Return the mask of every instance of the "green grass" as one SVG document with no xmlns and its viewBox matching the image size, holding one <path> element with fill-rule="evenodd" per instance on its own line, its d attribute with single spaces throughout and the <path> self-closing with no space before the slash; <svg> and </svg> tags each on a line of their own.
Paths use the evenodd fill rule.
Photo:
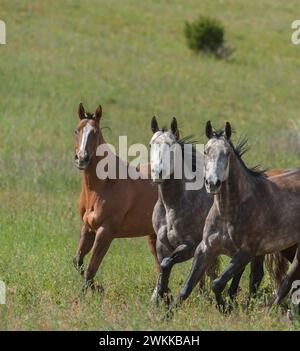
<svg viewBox="0 0 300 351">
<path fill-rule="evenodd" d="M 102 1 L 33 1 L 1 0 L 0 17 L 7 24 L 7 45 L 0 46 L 0 278 L 7 283 L 7 306 L 0 306 L 0 329 L 176 329 L 227 330 L 231 329 L 280 330 L 299 329 L 299 322 L 288 322 L 280 311 L 269 314 L 263 303 L 264 296 L 246 313 L 242 307 L 247 292 L 248 276 L 243 277 L 239 306 L 230 317 L 221 316 L 209 299 L 194 292 L 170 323 L 163 321 L 164 309 L 155 309 L 148 303 L 155 281 L 154 263 L 144 239 L 115 240 L 96 277 L 104 284 L 105 292 L 102 296 L 88 294 L 85 299 L 78 298 L 82 282 L 71 263 L 77 245 L 80 223 L 76 207 L 81 178 L 78 170 L 72 165 L 73 151 L 73 131 L 77 121 L 76 110 L 81 100 L 93 110 L 100 102 L 104 109 L 103 122 L 106 140 L 115 145 L 119 135 L 128 135 L 130 143 L 148 143 L 151 135 L 148 125 L 154 113 L 162 124 L 168 124 L 173 114 L 177 117 L 183 134 L 195 134 L 204 143 L 204 124 L 210 118 L 218 128 L 228 119 L 239 134 L 247 134 L 253 147 L 246 157 L 248 164 L 260 163 L 267 167 L 292 167 L 300 164 L 300 154 L 295 145 L 300 134 L 293 127 L 295 122 L 300 128 L 299 117 L 300 106 L 299 91 L 300 47 L 290 44 L 291 23 L 295 18 L 296 0 L 277 2 L 271 0 L 247 2 L 247 9 L 244 1 L 149 1 L 118 0 Z M 229 61 L 194 54 L 187 47 L 183 32 L 184 22 L 194 20 L 200 13 L 220 19 L 225 27 L 227 44 L 236 50 Z M 189 270 L 189 262 L 175 267 L 170 286 L 174 293 L 178 292 Z M 262 292 L 271 291 L 267 276 L 264 281 Z"/>
</svg>

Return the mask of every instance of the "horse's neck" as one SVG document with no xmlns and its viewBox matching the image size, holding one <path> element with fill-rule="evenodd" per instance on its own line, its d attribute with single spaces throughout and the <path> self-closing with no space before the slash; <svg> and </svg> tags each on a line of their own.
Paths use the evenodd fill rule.
<svg viewBox="0 0 300 351">
<path fill-rule="evenodd" d="M 107 157 L 105 156 L 97 156 L 95 151 L 92 157 L 88 166 L 83 172 L 83 180 L 82 178 L 83 191 L 92 192 L 97 190 L 98 194 L 101 189 L 102 185 L 103 187 L 107 187 L 107 183 L 109 182 L 109 179 L 102 179 L 98 178 L 96 171 L 97 165 L 100 160 L 104 157 Z M 127 164 L 116 155 L 115 154 L 116 160 L 116 175 L 118 179 L 119 170 L 120 166 L 123 167 L 127 167 Z M 101 132 L 100 133 L 98 145 L 99 146 L 105 144 L 106 144 L 106 142 Z"/>
<path fill-rule="evenodd" d="M 230 166 L 228 179 L 223 183 L 220 192 L 215 196 L 214 203 L 218 210 L 220 214 L 225 220 L 232 221 L 239 213 L 240 204 L 244 201 L 244 199 L 250 196 L 252 192 L 253 179 L 251 179 L 252 176 L 247 172 L 237 158 L 234 157 L 230 162 Z"/>
<path fill-rule="evenodd" d="M 175 207 L 179 205 L 179 201 L 184 195 L 185 190 L 184 185 L 184 181 L 180 179 L 166 179 L 163 183 L 158 185 L 158 191 L 159 197 L 165 206 L 166 208 L 170 208 L 174 209 Z"/>
<path fill-rule="evenodd" d="M 89 163 L 88 167 L 83 171 L 82 178 L 82 183 L 83 191 L 88 192 L 95 191 L 96 187 L 96 183 L 97 184 L 99 180 L 97 177 L 96 173 L 97 159 L 96 155 L 93 155 L 92 158 Z"/>
</svg>

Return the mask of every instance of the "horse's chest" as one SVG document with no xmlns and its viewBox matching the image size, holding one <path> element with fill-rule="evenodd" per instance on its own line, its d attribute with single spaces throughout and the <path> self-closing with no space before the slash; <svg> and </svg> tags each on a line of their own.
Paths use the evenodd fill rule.
<svg viewBox="0 0 300 351">
<path fill-rule="evenodd" d="M 83 222 L 92 229 L 94 229 L 94 223 L 95 225 L 94 216 L 94 210 L 90 209 L 87 209 L 84 214 L 83 218 Z"/>
<path fill-rule="evenodd" d="M 235 224 L 230 222 L 224 222 L 223 227 L 224 238 L 227 242 L 227 246 L 230 251 L 236 251 L 244 246 L 243 239 L 243 235 L 240 235 L 240 231 L 239 226 Z"/>
<path fill-rule="evenodd" d="M 171 210 L 167 212 L 166 220 L 167 226 L 167 238 L 169 243 L 172 247 L 176 247 L 181 244 L 182 244 L 183 240 L 183 236 L 184 234 L 182 226 L 182 222 L 178 217 L 176 213 L 176 211 Z"/>
<path fill-rule="evenodd" d="M 101 217 L 102 211 L 95 211 L 95 209 L 93 208 L 86 210 L 83 217 L 83 222 L 93 230 L 97 230 L 97 229 L 100 225 L 102 220 Z"/>
</svg>

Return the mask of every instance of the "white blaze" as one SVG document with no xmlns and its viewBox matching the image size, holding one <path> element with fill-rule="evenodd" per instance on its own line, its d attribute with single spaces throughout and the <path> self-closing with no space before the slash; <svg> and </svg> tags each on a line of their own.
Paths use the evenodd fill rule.
<svg viewBox="0 0 300 351">
<path fill-rule="evenodd" d="M 83 129 L 82 137 L 81 142 L 81 144 L 79 149 L 79 153 L 82 155 L 84 155 L 88 138 L 88 137 L 90 133 L 93 129 L 93 128 L 90 124 L 86 124 L 84 128 Z"/>
</svg>

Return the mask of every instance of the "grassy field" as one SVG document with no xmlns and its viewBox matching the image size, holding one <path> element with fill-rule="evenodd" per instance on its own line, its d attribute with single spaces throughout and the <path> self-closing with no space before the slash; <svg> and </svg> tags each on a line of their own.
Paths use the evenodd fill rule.
<svg viewBox="0 0 300 351">
<path fill-rule="evenodd" d="M 194 134 L 204 143 L 204 124 L 209 118 L 219 127 L 227 120 L 231 121 L 238 134 L 247 134 L 253 149 L 246 155 L 247 164 L 260 163 L 267 167 L 292 167 L 300 164 L 299 143 L 299 122 L 300 46 L 291 45 L 291 22 L 296 19 L 297 0 L 281 2 L 270 0 L 246 2 L 241 0 L 217 1 L 171 1 L 147 0 L 73 1 L 1 0 L 0 17 L 7 24 L 7 45 L 0 46 L 0 277 L 7 285 L 7 305 L 0 305 L 0 329 L 103 329 L 107 330 L 124 329 L 262 330 L 299 329 L 299 321 L 289 322 L 280 311 L 269 313 L 262 302 L 271 289 L 267 275 L 264 280 L 261 297 L 246 313 L 242 308 L 248 285 L 248 276 L 243 278 L 239 307 L 228 317 L 220 315 L 209 298 L 195 292 L 170 322 L 163 321 L 164 309 L 154 309 L 149 302 L 155 282 L 154 262 L 144 239 L 115 240 L 97 275 L 97 280 L 103 282 L 105 293 L 101 296 L 88 294 L 85 299 L 78 298 L 82 283 L 71 262 L 77 246 L 80 224 L 76 203 L 81 184 L 80 172 L 73 166 L 73 131 L 77 122 L 76 109 L 81 100 L 93 110 L 99 102 L 103 107 L 103 125 L 111 128 L 104 130 L 107 141 L 116 145 L 119 135 L 128 135 L 129 143 L 148 142 L 151 135 L 148 125 L 153 113 L 166 125 L 174 114 L 177 118 L 183 134 Z M 196 55 L 188 50 L 183 33 L 184 22 L 195 18 L 199 14 L 210 15 L 222 21 L 226 29 L 227 44 L 236 50 L 228 61 Z M 189 262 L 175 267 L 171 283 L 172 292 L 177 293 L 189 270 Z"/>
</svg>

